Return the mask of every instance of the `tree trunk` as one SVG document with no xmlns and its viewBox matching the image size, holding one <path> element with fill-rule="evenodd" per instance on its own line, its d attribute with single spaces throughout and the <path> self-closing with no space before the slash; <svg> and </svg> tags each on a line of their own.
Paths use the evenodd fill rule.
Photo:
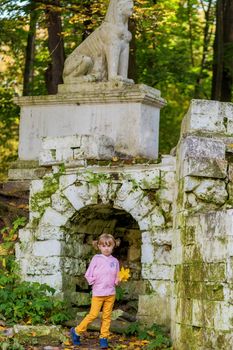
<svg viewBox="0 0 233 350">
<path fill-rule="evenodd" d="M 213 71 L 212 90 L 212 94 L 211 98 L 215 100 L 224 101 L 231 101 L 232 96 L 233 78 L 233 13 L 233 0 L 218 0 L 216 8 L 216 30 L 214 46 L 214 58 Z"/>
<path fill-rule="evenodd" d="M 137 83 L 137 76 L 136 57 L 136 42 L 135 38 L 136 26 L 135 20 L 131 19 L 129 21 L 129 31 L 130 31 L 132 35 L 132 39 L 130 43 L 129 60 L 128 76 L 129 78 L 134 80 L 135 83 Z"/>
<path fill-rule="evenodd" d="M 34 68 L 35 48 L 36 26 L 37 20 L 38 14 L 37 16 L 36 6 L 33 0 L 31 0 L 30 5 L 30 18 L 29 31 L 27 41 L 26 53 L 25 64 L 24 72 L 23 89 L 23 95 L 25 96 L 34 94 L 33 93 L 33 78 Z"/>
<path fill-rule="evenodd" d="M 205 78 L 205 70 L 208 70 L 207 63 L 206 64 L 208 54 L 210 41 L 212 34 L 212 30 L 213 20 L 215 20 L 211 18 L 211 15 L 213 7 L 213 2 L 214 1 L 210 0 L 209 1 L 206 8 L 203 2 L 204 1 L 201 1 L 205 18 L 205 24 L 203 32 L 203 42 L 202 55 L 200 68 L 198 76 L 197 75 L 194 91 L 194 98 L 201 98 L 202 94 L 202 82 Z"/>
<path fill-rule="evenodd" d="M 63 82 L 62 76 L 64 64 L 64 45 L 62 35 L 62 27 L 60 13 L 60 0 L 52 0 L 50 5 L 46 6 L 47 23 L 48 31 L 48 46 L 51 58 L 51 62 L 50 62 L 45 74 L 46 83 L 48 94 L 56 94 L 58 85 Z"/>
</svg>

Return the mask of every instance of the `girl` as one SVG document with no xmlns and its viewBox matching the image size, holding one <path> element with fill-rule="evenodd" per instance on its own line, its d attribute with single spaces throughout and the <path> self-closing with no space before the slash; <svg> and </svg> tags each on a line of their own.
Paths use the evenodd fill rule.
<svg viewBox="0 0 233 350">
<path fill-rule="evenodd" d="M 100 250 L 101 254 L 96 254 L 92 259 L 85 275 L 89 285 L 92 285 L 92 295 L 91 308 L 88 314 L 76 328 L 71 328 L 71 336 L 73 345 L 80 345 L 80 335 L 87 330 L 88 325 L 95 319 L 96 319 L 102 307 L 102 320 L 100 332 L 100 347 L 104 349 L 108 348 L 108 341 L 111 319 L 111 315 L 115 299 L 115 287 L 119 282 L 118 276 L 119 268 L 119 261 L 111 255 L 114 248 L 120 244 L 120 240 L 113 237 L 112 235 L 103 233 L 98 240 L 93 242 L 94 247 Z"/>
</svg>

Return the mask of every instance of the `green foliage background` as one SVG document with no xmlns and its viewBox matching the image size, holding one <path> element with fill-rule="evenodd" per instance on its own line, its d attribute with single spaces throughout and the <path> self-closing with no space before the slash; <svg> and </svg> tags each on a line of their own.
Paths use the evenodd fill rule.
<svg viewBox="0 0 233 350">
<path fill-rule="evenodd" d="M 27 324 L 60 324 L 70 318 L 67 312 L 67 305 L 54 296 L 55 290 L 47 285 L 34 282 L 21 281 L 21 279 L 18 266 L 15 259 L 14 252 L 15 243 L 18 238 L 18 230 L 26 224 L 26 218 L 22 217 L 18 217 L 12 224 L 12 228 L 4 227 L 0 232 L 0 316 L 0 320 L 2 320 L 8 325 L 12 325 L 16 323 Z"/>
<path fill-rule="evenodd" d="M 188 107 L 192 98 L 210 98 L 213 52 L 212 48 L 214 39 L 215 17 L 215 0 L 211 1 L 211 9 L 209 18 L 206 18 L 206 13 L 210 0 L 136 0 L 133 20 L 136 24 L 136 63 L 137 83 L 144 83 L 161 90 L 161 96 L 167 100 L 167 105 L 161 112 L 160 141 L 160 153 L 169 153 L 178 141 L 181 121 Z M 0 77 L 1 81 L 0 96 L 0 125 L 1 129 L 0 140 L 0 156 L 1 174 L 6 171 L 8 163 L 17 157 L 17 149 L 19 114 L 19 108 L 15 106 L 12 99 L 14 95 L 20 95 L 22 90 L 25 53 L 30 17 L 29 1 L 0 0 Z M 61 6 L 59 10 L 62 17 L 66 56 L 82 41 L 83 33 L 92 31 L 102 22 L 109 0 L 61 0 Z M 42 95 L 46 93 L 44 74 L 50 60 L 47 44 L 47 35 L 45 9 L 45 2 L 41 1 L 37 7 L 38 17 L 36 43 L 36 52 L 32 95 Z M 208 41 L 205 36 L 207 28 Z"/>
</svg>

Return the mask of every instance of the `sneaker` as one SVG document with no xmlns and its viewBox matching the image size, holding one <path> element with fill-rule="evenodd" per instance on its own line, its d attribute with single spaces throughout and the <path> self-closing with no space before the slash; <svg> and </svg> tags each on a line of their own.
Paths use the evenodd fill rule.
<svg viewBox="0 0 233 350">
<path fill-rule="evenodd" d="M 109 348 L 108 347 L 108 342 L 107 338 L 100 338 L 99 340 L 100 344 L 100 348 L 103 349 Z"/>
<path fill-rule="evenodd" d="M 80 338 L 80 336 L 76 334 L 74 327 L 72 329 L 71 327 L 70 333 L 73 345 L 81 345 Z"/>
</svg>

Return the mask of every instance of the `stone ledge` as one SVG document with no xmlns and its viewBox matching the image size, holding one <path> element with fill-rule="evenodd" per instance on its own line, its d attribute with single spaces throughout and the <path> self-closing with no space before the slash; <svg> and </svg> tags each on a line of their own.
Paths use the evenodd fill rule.
<svg viewBox="0 0 233 350">
<path fill-rule="evenodd" d="M 160 97 L 160 91 L 158 90 L 143 84 L 139 84 L 113 83 L 107 82 L 105 83 L 89 83 L 77 85 L 71 84 L 67 84 L 59 85 L 59 93 L 56 95 L 32 96 L 15 97 L 14 101 L 18 106 L 37 105 L 46 105 L 74 103 L 77 104 L 109 103 L 126 102 L 135 102 L 148 104 L 160 107 L 166 106 L 166 101 Z"/>
</svg>

